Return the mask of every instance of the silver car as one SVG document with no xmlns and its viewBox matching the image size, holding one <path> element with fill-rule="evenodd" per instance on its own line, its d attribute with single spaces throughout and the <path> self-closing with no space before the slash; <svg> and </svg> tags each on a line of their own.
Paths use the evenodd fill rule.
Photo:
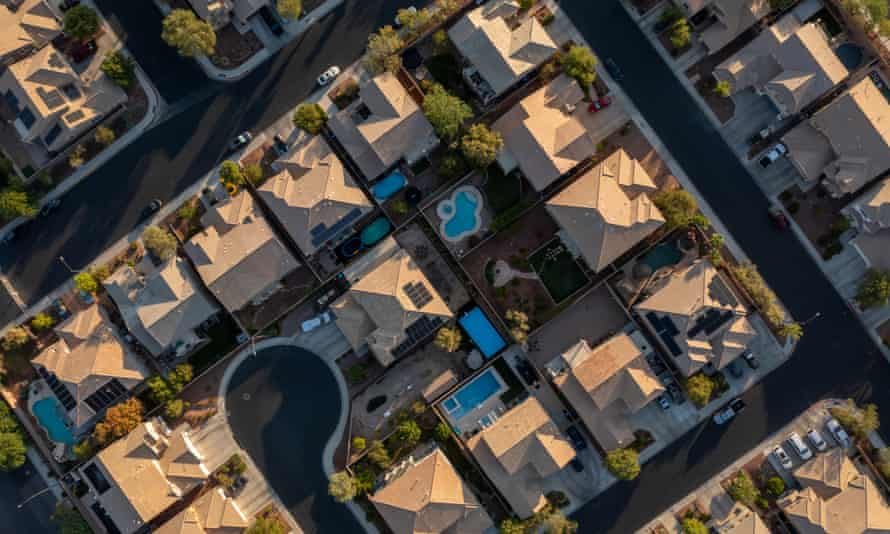
<svg viewBox="0 0 890 534">
<path fill-rule="evenodd" d="M 782 446 L 778 445 L 773 449 L 772 453 L 777 459 L 783 468 L 790 470 L 793 466 L 793 462 Z"/>
</svg>

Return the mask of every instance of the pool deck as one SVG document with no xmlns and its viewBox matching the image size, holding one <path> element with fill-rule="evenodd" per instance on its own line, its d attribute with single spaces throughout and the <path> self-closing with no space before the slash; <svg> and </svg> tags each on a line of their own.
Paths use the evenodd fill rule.
<svg viewBox="0 0 890 534">
<path fill-rule="evenodd" d="M 489 367 L 486 371 L 479 375 L 456 391 L 455 394 L 470 385 L 486 372 L 493 372 L 501 386 L 500 389 L 489 397 L 482 403 L 464 414 L 460 419 L 456 419 L 450 415 L 443 405 L 444 401 L 438 405 L 441 411 L 451 424 L 452 428 L 462 435 L 469 433 L 480 428 L 480 420 L 485 416 L 492 412 L 500 416 L 505 412 L 505 406 L 500 398 L 500 394 L 504 392 L 507 388 L 503 378 L 499 376 L 493 367 Z M 454 394 L 448 396 L 445 400 L 450 399 Z"/>
</svg>

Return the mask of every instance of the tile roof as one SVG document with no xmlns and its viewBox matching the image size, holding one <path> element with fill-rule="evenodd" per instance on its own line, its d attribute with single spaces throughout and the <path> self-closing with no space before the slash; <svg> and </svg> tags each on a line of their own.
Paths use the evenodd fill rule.
<svg viewBox="0 0 890 534">
<path fill-rule="evenodd" d="M 863 229 L 868 232 L 877 232 L 883 229 L 890 227 L 890 179 L 884 179 L 855 201 L 852 207 L 856 210 L 863 220 Z"/>
<path fill-rule="evenodd" d="M 200 497 L 190 506 L 177 514 L 154 531 L 155 534 L 241 534 L 249 524 L 243 513 L 233 499 L 228 498 L 221 486 L 211 490 Z"/>
<path fill-rule="evenodd" d="M 631 198 L 627 193 L 634 191 L 654 191 L 655 187 L 648 175 L 638 162 L 620 149 L 546 201 L 546 208 L 575 244 L 584 259 L 593 270 L 598 271 L 609 265 L 662 225 L 665 219 L 646 193 L 641 193 Z"/>
<path fill-rule="evenodd" d="M 711 526 L 716 533 L 721 534 L 770 534 L 771 532 L 759 515 L 740 502 L 736 502 L 725 518 L 714 520 Z"/>
<path fill-rule="evenodd" d="M 710 3 L 712 11 L 717 15 L 717 21 L 701 32 L 701 38 L 710 53 L 718 51 L 744 32 L 771 11 L 769 0 L 712 0 Z"/>
<path fill-rule="evenodd" d="M 39 47 L 49 42 L 61 32 L 61 25 L 48 5 L 42 0 L 24 0 L 15 10 L 5 3 L 0 6 L 0 27 L 4 28 L 0 35 L 0 57 L 23 49 L 30 46 Z"/>
</svg>

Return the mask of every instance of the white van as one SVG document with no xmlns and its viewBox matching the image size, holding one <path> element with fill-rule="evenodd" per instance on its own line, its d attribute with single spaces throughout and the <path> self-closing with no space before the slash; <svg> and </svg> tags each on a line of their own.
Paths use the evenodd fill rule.
<svg viewBox="0 0 890 534">
<path fill-rule="evenodd" d="M 792 446 L 800 457 L 801 459 L 805 461 L 813 457 L 813 453 L 812 452 L 797 432 L 793 432 L 788 438 L 788 441 Z"/>
</svg>

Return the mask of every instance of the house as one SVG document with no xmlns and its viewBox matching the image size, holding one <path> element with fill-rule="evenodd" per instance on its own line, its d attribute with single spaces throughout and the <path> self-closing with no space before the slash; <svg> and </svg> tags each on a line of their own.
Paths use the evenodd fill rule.
<svg viewBox="0 0 890 534">
<path fill-rule="evenodd" d="M 356 277 L 349 290 L 331 305 L 339 328 L 352 347 L 357 351 L 367 347 L 382 366 L 387 367 L 422 340 L 428 337 L 454 315 L 411 256 L 404 250 L 397 247 L 391 254 L 354 275 L 347 275 L 348 278 Z"/>
<path fill-rule="evenodd" d="M 61 150 L 128 100 L 126 93 L 106 76 L 98 71 L 88 78 L 83 78 L 74 71 L 62 54 L 52 46 L 46 46 L 39 51 L 11 65 L 0 76 L 0 89 L 7 112 L 14 117 L 12 123 L 22 140 L 29 143 L 39 143 L 49 151 L 53 152 Z"/>
<path fill-rule="evenodd" d="M 346 108 L 331 116 L 327 125 L 367 180 L 374 180 L 401 159 L 410 165 L 425 157 L 439 143 L 431 125 L 423 114 L 421 109 L 395 75 L 387 72 L 371 79 L 360 88 L 359 97 Z"/>
<path fill-rule="evenodd" d="M 788 149 L 788 157 L 805 181 L 815 181 L 824 176 L 823 184 L 832 195 L 838 197 L 854 192 L 890 169 L 890 103 L 877 87 L 871 77 L 864 77 L 833 101 L 787 133 L 782 139 Z"/>
<path fill-rule="evenodd" d="M 628 446 L 635 438 L 628 417 L 639 411 L 664 392 L 663 386 L 645 359 L 645 354 L 651 352 L 647 342 L 638 330 L 630 333 L 622 332 L 592 349 L 584 338 L 561 354 L 548 368 L 561 370 L 552 381 L 581 418 L 585 425 L 604 450 L 611 450 Z"/>
<path fill-rule="evenodd" d="M 529 517 L 546 505 L 545 485 L 548 478 L 559 474 L 575 456 L 575 451 L 558 429 L 537 398 L 529 397 L 501 416 L 492 424 L 466 440 L 467 447 L 483 471 L 503 496 L 514 512 L 521 518 Z"/>
<path fill-rule="evenodd" d="M 715 78 L 729 83 L 733 94 L 752 88 L 759 94 L 766 95 L 779 111 L 779 119 L 799 113 L 807 106 L 828 92 L 848 76 L 848 71 L 831 48 L 827 36 L 817 23 L 802 24 L 794 12 L 784 16 L 766 29 L 741 50 L 720 64 L 714 71 Z"/>
<path fill-rule="evenodd" d="M 200 220 L 205 229 L 185 244 L 184 249 L 205 284 L 227 310 L 234 312 L 251 303 L 258 304 L 277 290 L 282 279 L 301 265 L 280 241 L 257 208 L 250 194 L 244 191 L 212 207 Z"/>
<path fill-rule="evenodd" d="M 608 266 L 638 243 L 663 225 L 666 220 L 647 194 L 658 189 L 638 161 L 630 157 L 623 149 L 619 149 L 546 201 L 545 207 L 561 227 L 560 236 L 570 249 L 581 255 L 589 267 L 597 272 Z"/>
<path fill-rule="evenodd" d="M 469 12 L 457 21 L 448 31 L 449 38 L 469 65 L 464 71 L 464 76 L 483 101 L 487 102 L 505 92 L 546 61 L 557 51 L 558 47 L 546 30 L 534 16 L 522 16 L 517 0 L 494 0 Z"/>
<path fill-rule="evenodd" d="M 205 292 L 186 260 L 175 256 L 156 267 L 147 256 L 133 268 L 125 265 L 102 282 L 110 297 L 118 308 L 129 331 L 152 355 L 158 356 L 170 349 L 179 355 L 184 355 L 202 341 L 202 336 L 196 332 L 196 328 L 219 311 L 218 306 Z"/>
<path fill-rule="evenodd" d="M 890 532 L 890 508 L 871 478 L 850 460 L 842 448 L 835 448 L 798 467 L 794 474 L 803 489 L 794 491 L 780 500 L 778 504 L 799 534 L 874 534 Z"/>
<path fill-rule="evenodd" d="M 232 0 L 189 0 L 189 3 L 199 18 L 207 22 L 217 31 L 226 25 L 231 21 L 231 17 L 234 5 Z"/>
<path fill-rule="evenodd" d="M 283 169 L 258 188 L 259 197 L 269 208 L 306 257 L 313 255 L 321 247 L 350 229 L 351 225 L 373 210 L 373 206 L 365 194 L 358 186 L 322 136 L 313 136 L 310 141 L 277 162 Z"/>
<path fill-rule="evenodd" d="M 493 129 L 503 135 L 504 145 L 498 156 L 499 166 L 507 173 L 518 167 L 537 190 L 541 191 L 582 162 L 596 153 L 596 144 L 587 129 L 574 114 L 580 105 L 580 112 L 584 113 L 583 91 L 575 80 L 565 75 L 561 75 L 542 88 L 521 100 L 493 124 Z"/>
<path fill-rule="evenodd" d="M 842 210 L 859 233 L 849 242 L 862 258 L 868 267 L 881 270 L 890 269 L 890 179 L 885 179 L 879 183 Z"/>
<path fill-rule="evenodd" d="M 658 339 L 673 366 L 687 377 L 701 370 L 722 369 L 743 352 L 749 342 L 757 335 L 747 317 L 747 310 L 715 267 L 706 259 L 699 259 L 691 265 L 674 273 L 649 290 L 652 295 L 634 306 L 642 321 Z"/>
<path fill-rule="evenodd" d="M 227 496 L 223 488 L 216 487 L 203 495 L 190 505 L 154 531 L 155 534 L 241 534 L 248 525 L 249 521 L 233 499 Z"/>
<path fill-rule="evenodd" d="M 700 39 L 710 55 L 717 52 L 751 27 L 770 12 L 771 8 L 769 0 L 674 0 L 675 4 L 683 9 L 686 16 L 695 22 L 703 21 L 695 25 L 700 29 Z"/>
<path fill-rule="evenodd" d="M 136 386 L 148 377 L 149 373 L 139 358 L 118 334 L 104 311 L 97 303 L 75 314 L 54 327 L 59 339 L 36 356 L 31 362 L 39 376 L 46 382 L 63 408 L 75 434 L 90 427 L 92 423 L 104 414 L 105 409 L 121 400 Z"/>
<path fill-rule="evenodd" d="M 91 492 L 90 498 L 96 501 L 91 507 L 99 516 L 112 524 L 121 534 L 130 534 L 138 531 L 194 488 L 205 481 L 212 471 L 204 462 L 204 458 L 194 445 L 190 437 L 187 423 L 171 431 L 159 416 L 141 424 L 126 436 L 112 443 L 79 469 L 83 479 L 88 482 Z"/>
<path fill-rule="evenodd" d="M 383 486 L 368 498 L 395 534 L 420 534 L 469 532 L 482 533 L 495 525 L 471 489 L 461 478 L 446 456 L 439 448 L 435 447 L 417 459 L 412 456 L 389 472 Z"/>
<path fill-rule="evenodd" d="M 45 46 L 61 32 L 61 26 L 56 15 L 45 0 L 8 0 L 0 4 L 0 28 L 4 29 L 0 37 L 0 64 L 10 64 Z"/>
<path fill-rule="evenodd" d="M 740 502 L 734 502 L 731 508 L 725 516 L 717 518 L 713 518 L 709 523 L 712 532 L 719 534 L 769 534 L 772 532 L 763 521 L 758 514 L 746 505 Z"/>
</svg>

